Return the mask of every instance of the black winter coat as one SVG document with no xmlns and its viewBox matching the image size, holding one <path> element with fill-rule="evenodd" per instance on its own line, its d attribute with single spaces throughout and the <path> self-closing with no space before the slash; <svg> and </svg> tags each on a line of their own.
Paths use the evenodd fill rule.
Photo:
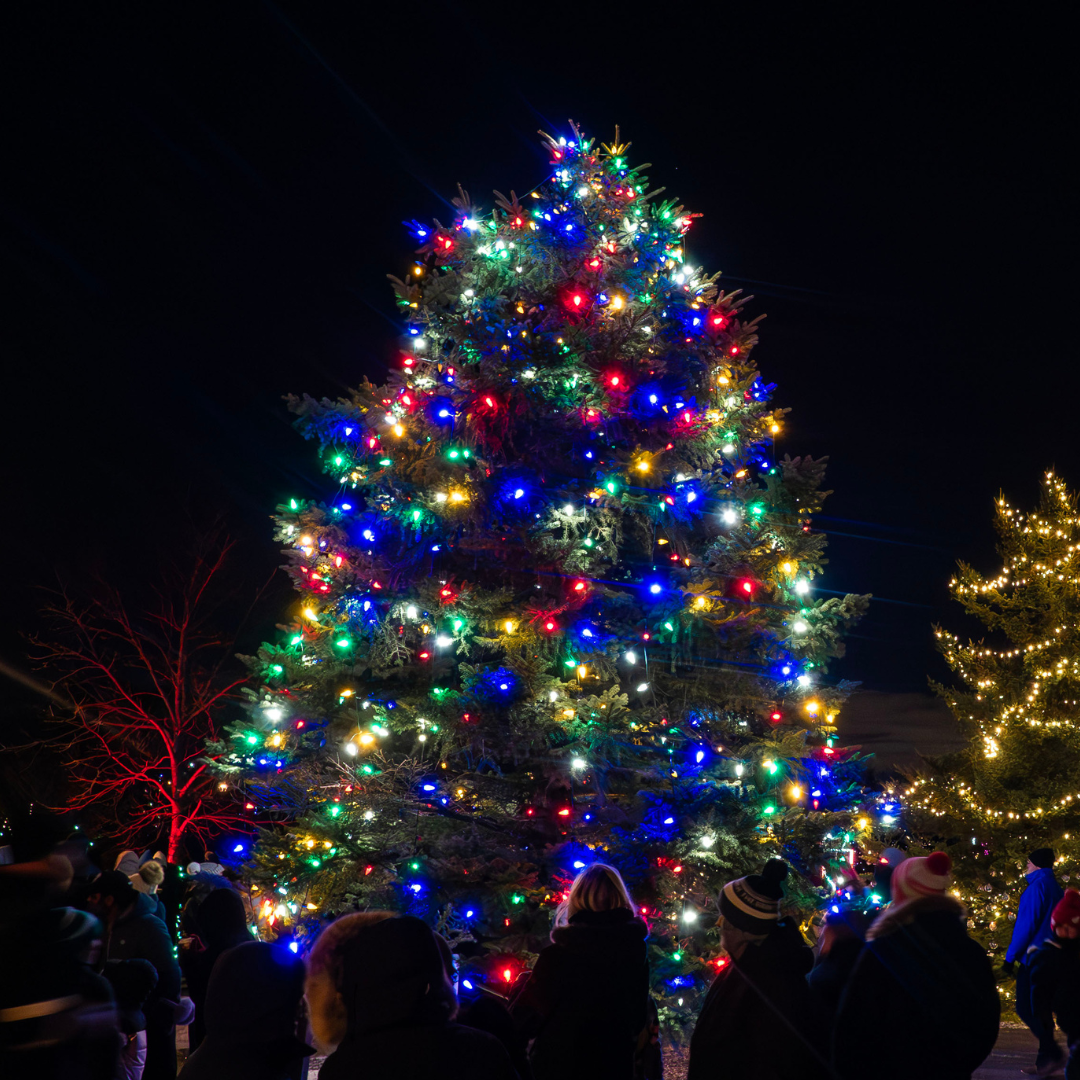
<svg viewBox="0 0 1080 1080">
<path fill-rule="evenodd" d="M 454 1023 L 441 1022 L 428 1024 L 405 1022 L 394 1026 L 347 1036 L 340 1046 L 325 1062 L 319 1072 L 319 1080 L 396 1080 L 434 1078 L 441 1080 L 518 1080 L 503 1044 L 486 1032 Z"/>
<path fill-rule="evenodd" d="M 647 926 L 626 908 L 605 912 L 580 912 L 566 925 L 553 930 L 553 944 L 542 950 L 528 980 L 510 1007 L 519 1031 L 531 1040 L 530 1061 L 534 1080 L 632 1080 L 637 1039 L 645 1026 L 648 1014 L 648 968 L 645 943 Z"/>
<path fill-rule="evenodd" d="M 296 1074 L 298 1062 L 313 1051 L 296 1037 L 304 974 L 304 963 L 283 947 L 250 940 L 222 953 L 213 969 L 205 999 L 205 1038 L 188 1060 L 180 1074 L 181 1080 L 283 1080 Z"/>
<path fill-rule="evenodd" d="M 864 945 L 861 939 L 853 938 L 839 941 L 834 944 L 827 955 L 819 958 L 806 978 L 814 996 L 831 1017 L 835 1014 L 844 990 Z"/>
<path fill-rule="evenodd" d="M 876 1080 L 907 1080 L 914 1075 L 924 1080 L 967 1080 L 992 1050 L 998 1034 L 1001 1004 L 991 966 L 982 946 L 968 937 L 964 924 L 964 908 L 949 896 L 921 897 L 882 912 L 870 927 L 867 943 L 857 961 L 839 1007 L 833 1033 L 833 1062 L 839 1080 L 859 1080 L 866 1075 L 869 1061 Z M 904 1037 L 888 1038 L 887 1052 L 883 1052 L 882 1025 Z"/>
<path fill-rule="evenodd" d="M 760 945 L 748 945 L 740 957 L 719 971 L 707 995 L 691 1039 L 688 1080 L 742 1080 L 745 1076 L 760 1080 L 817 1080 L 827 1075 L 826 1014 L 811 993 L 805 977 L 814 959 L 795 923 L 784 918 Z"/>
<path fill-rule="evenodd" d="M 164 923 L 153 914 L 157 898 L 147 894 L 139 893 L 131 911 L 116 921 L 109 936 L 107 960 L 147 959 L 158 973 L 158 982 L 149 999 L 150 1004 L 162 998 L 178 1003 L 181 995 L 181 972 L 173 950 L 173 944 Z"/>
<path fill-rule="evenodd" d="M 1053 936 L 1046 939 L 1033 954 L 1029 953 L 1025 960 L 1030 972 L 1032 1010 L 1035 1016 L 1044 1023 L 1047 1031 L 1053 1031 L 1053 1017 L 1057 1016 L 1058 1024 L 1066 1032 L 1070 1045 L 1080 1037 L 1080 939 L 1061 939 Z"/>
</svg>

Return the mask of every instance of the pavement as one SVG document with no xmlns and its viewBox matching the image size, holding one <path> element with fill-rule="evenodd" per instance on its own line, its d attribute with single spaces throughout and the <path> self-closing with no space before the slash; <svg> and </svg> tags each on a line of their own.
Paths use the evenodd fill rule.
<svg viewBox="0 0 1080 1080">
<path fill-rule="evenodd" d="M 1019 1026 L 1003 1026 L 992 1054 L 973 1075 L 973 1080 L 1022 1080 L 1021 1068 L 1035 1064 L 1037 1041 L 1027 1029 Z M 1059 1033 L 1058 1040 L 1063 1049 L 1065 1044 L 1063 1034 Z"/>
</svg>

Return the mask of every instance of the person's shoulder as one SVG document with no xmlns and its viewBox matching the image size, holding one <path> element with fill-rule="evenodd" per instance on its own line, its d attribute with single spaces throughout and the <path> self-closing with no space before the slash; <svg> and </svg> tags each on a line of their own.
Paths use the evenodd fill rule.
<svg viewBox="0 0 1080 1080">
<path fill-rule="evenodd" d="M 497 1052 L 506 1053 L 503 1045 L 496 1037 L 485 1031 L 459 1023 L 452 1023 L 447 1025 L 446 1032 L 452 1042 L 464 1049 L 474 1049 L 479 1051 L 490 1050 Z"/>
<path fill-rule="evenodd" d="M 497 1076 L 504 1072 L 507 1077 L 515 1075 L 506 1047 L 498 1038 L 488 1032 L 455 1023 L 447 1025 L 448 1050 L 459 1061 L 468 1061 L 478 1070 L 477 1075 L 482 1076 L 486 1075 Z"/>
</svg>

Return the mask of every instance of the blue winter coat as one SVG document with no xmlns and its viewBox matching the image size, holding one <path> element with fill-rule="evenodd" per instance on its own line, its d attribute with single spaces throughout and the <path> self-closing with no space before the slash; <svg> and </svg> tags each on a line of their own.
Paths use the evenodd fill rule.
<svg viewBox="0 0 1080 1080">
<path fill-rule="evenodd" d="M 1052 868 L 1039 868 L 1025 875 L 1029 884 L 1021 896 L 1011 940 L 1006 955 L 1006 962 L 1018 960 L 1023 962 L 1030 947 L 1041 943 L 1052 934 L 1050 919 L 1053 908 L 1064 895 L 1062 887 L 1055 878 Z"/>
</svg>

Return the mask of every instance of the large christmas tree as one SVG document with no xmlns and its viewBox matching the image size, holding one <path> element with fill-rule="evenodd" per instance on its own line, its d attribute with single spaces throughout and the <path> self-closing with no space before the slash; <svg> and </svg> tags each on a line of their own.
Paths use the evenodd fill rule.
<svg viewBox="0 0 1080 1080">
<path fill-rule="evenodd" d="M 1077 620 L 1080 586 L 1080 514 L 1076 497 L 1059 477 L 1048 473 L 1037 510 L 1027 513 L 1012 508 L 1003 496 L 996 501 L 995 527 L 1003 569 L 989 578 L 963 562 L 949 588 L 966 613 L 984 624 L 991 640 L 967 640 L 936 627 L 940 651 L 961 685 L 956 688 L 935 686 L 971 739 L 964 752 L 930 763 L 908 791 L 908 816 L 915 835 L 928 847 L 944 847 L 952 853 L 959 895 L 969 910 L 970 928 L 992 955 L 1003 957 L 1012 931 L 1029 851 L 1047 845 L 1058 853 L 1058 871 L 1068 882 L 1080 853 L 1080 624 Z"/>
<path fill-rule="evenodd" d="M 666 1017 L 689 1019 L 717 958 L 715 895 L 721 884 L 779 854 L 792 863 L 791 900 L 808 913 L 835 889 L 836 872 L 869 847 L 884 809 L 858 785 L 860 766 L 836 743 L 833 722 L 847 687 L 825 681 L 826 662 L 842 653 L 841 631 L 865 609 L 866 597 L 812 598 L 826 542 L 810 521 L 822 502 L 823 460 L 774 456 L 784 419 L 751 359 L 758 320 L 742 321 L 743 299 L 688 262 L 683 240 L 694 216 L 652 189 L 618 143 L 598 147 L 575 131 L 572 139 L 547 139 L 554 171 L 526 197 L 497 195 L 487 212 L 461 192 L 450 224 L 410 224 L 420 247 L 405 280 L 395 280 L 405 342 L 387 385 L 363 384 L 344 400 L 291 399 L 300 432 L 317 442 L 331 488 L 323 502 L 294 500 L 278 509 L 276 532 L 300 597 L 293 625 L 252 659 L 251 719 L 230 731 L 231 775 L 263 829 L 252 860 L 260 914 L 267 929 L 303 938 L 322 917 L 360 905 L 418 912 L 455 940 L 471 979 L 507 984 L 547 938 L 552 912 L 580 867 L 601 858 L 621 868 L 652 927 L 652 965 Z"/>
</svg>

